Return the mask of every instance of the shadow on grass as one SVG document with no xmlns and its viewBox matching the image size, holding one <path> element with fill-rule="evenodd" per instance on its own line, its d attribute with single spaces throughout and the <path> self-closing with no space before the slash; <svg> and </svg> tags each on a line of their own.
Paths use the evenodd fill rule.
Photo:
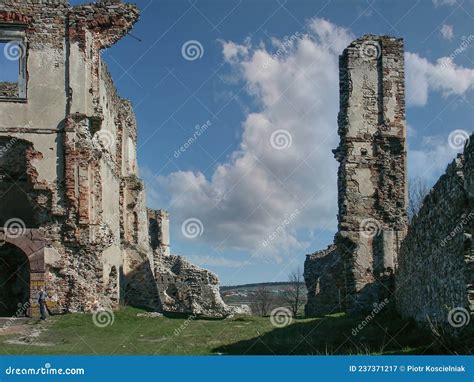
<svg viewBox="0 0 474 382">
<path fill-rule="evenodd" d="M 202 321 L 223 321 L 226 319 L 224 318 L 210 317 L 206 316 L 194 315 L 190 313 L 184 313 L 166 312 L 162 312 L 163 316 L 169 319 L 183 319 L 185 320 L 190 319 Z"/>
<path fill-rule="evenodd" d="M 435 337 L 429 330 L 420 329 L 413 321 L 404 320 L 392 314 L 382 315 L 363 325 L 362 329 L 356 330 L 366 317 L 347 317 L 343 313 L 307 320 L 295 320 L 292 324 L 282 328 L 276 328 L 262 335 L 257 332 L 255 337 L 253 338 L 214 348 L 214 352 L 224 354 L 290 355 L 317 355 L 334 354 L 339 355 L 364 354 L 468 354 L 469 349 L 452 342 L 448 348 L 444 339 Z"/>
</svg>

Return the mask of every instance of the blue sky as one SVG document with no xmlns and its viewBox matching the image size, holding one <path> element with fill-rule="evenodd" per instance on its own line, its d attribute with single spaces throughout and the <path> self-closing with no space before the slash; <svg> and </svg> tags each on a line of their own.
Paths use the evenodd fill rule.
<svg viewBox="0 0 474 382">
<path fill-rule="evenodd" d="M 410 177 L 420 176 L 431 186 L 460 149 L 447 139 L 454 130 L 473 131 L 474 55 L 474 0 L 367 1 L 303 0 L 149 1 L 135 2 L 142 10 L 141 20 L 127 37 L 105 52 L 104 56 L 121 95 L 132 100 L 138 120 L 138 158 L 142 177 L 145 181 L 149 207 L 168 209 L 171 217 L 171 247 L 173 253 L 184 255 L 194 262 L 217 273 L 224 284 L 285 280 L 292 269 L 303 265 L 305 254 L 324 248 L 331 243 L 336 229 L 336 163 L 330 151 L 338 144 L 337 128 L 338 94 L 337 57 L 350 40 L 367 33 L 392 35 L 404 38 L 406 51 L 407 113 Z M 288 132 L 291 146 L 279 151 L 271 146 L 271 137 L 282 130 Z M 198 48 L 198 57 L 184 57 L 182 47 L 190 40 Z M 198 237 L 183 229 L 183 222 L 197 222 Z M 190 146 L 178 151 L 190 138 L 194 139 Z M 277 54 L 285 40 L 291 43 Z"/>
</svg>

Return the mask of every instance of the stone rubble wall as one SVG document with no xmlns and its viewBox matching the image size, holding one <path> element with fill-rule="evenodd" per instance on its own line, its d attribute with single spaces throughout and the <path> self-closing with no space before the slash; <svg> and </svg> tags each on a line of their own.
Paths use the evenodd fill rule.
<svg viewBox="0 0 474 382">
<path fill-rule="evenodd" d="M 343 269 L 342 258 L 335 245 L 331 245 L 325 250 L 314 253 L 307 256 L 304 267 L 304 277 L 308 293 L 307 296 L 307 302 L 305 306 L 305 316 L 318 316 L 338 312 L 342 310 L 342 306 L 344 293 L 344 285 L 340 285 L 340 277 L 336 277 L 343 273 Z"/>
<path fill-rule="evenodd" d="M 190 263 L 184 257 L 170 254 L 169 227 L 169 215 L 167 211 L 147 209 L 150 237 L 149 235 L 150 245 L 153 255 L 153 260 L 148 264 L 154 264 L 153 272 L 154 280 L 148 280 L 147 294 L 153 293 L 153 297 L 160 311 L 166 313 L 185 314 L 199 316 L 223 318 L 236 314 L 250 314 L 250 308 L 246 306 L 229 306 L 224 303 L 219 290 L 219 279 L 214 273 Z"/>
<path fill-rule="evenodd" d="M 396 274 L 396 297 L 398 310 L 405 317 L 409 317 L 421 322 L 447 323 L 450 310 L 457 308 L 464 308 L 474 315 L 474 249 L 472 240 L 474 231 L 474 184 L 473 180 L 474 158 L 474 135 L 472 135 L 463 155 L 459 155 L 447 168 L 446 172 L 437 182 L 425 199 L 419 212 L 413 219 L 401 248 L 398 267 Z"/>
<path fill-rule="evenodd" d="M 406 144 L 404 92 L 404 60 L 403 41 L 392 37 L 367 35 L 351 43 L 340 57 L 341 107 L 338 119 L 341 141 L 334 154 L 340 163 L 339 174 L 339 227 L 335 242 L 345 262 L 345 284 L 347 296 L 346 309 L 350 311 L 370 311 L 375 303 L 391 297 L 386 279 L 392 277 L 397 260 L 399 246 L 406 230 L 407 221 L 406 210 Z"/>
<path fill-rule="evenodd" d="M 330 311 L 338 301 L 333 298 L 342 294 L 342 308 L 349 312 L 370 311 L 375 303 L 391 297 L 393 290 L 393 274 L 396 267 L 399 247 L 405 235 L 407 225 L 406 204 L 407 200 L 406 167 L 406 138 L 404 92 L 404 58 L 403 40 L 387 36 L 366 35 L 350 43 L 340 57 L 340 111 L 338 117 L 340 144 L 334 151 L 335 157 L 340 163 L 338 173 L 338 231 L 333 242 L 338 250 L 308 256 L 305 264 L 308 288 L 308 312 Z M 313 289 L 317 282 L 313 277 L 313 271 L 326 269 L 327 256 L 341 258 L 342 265 L 328 268 L 329 274 L 324 276 L 317 292 Z M 315 293 L 321 306 L 317 309 L 313 307 Z"/>
<path fill-rule="evenodd" d="M 242 307 L 232 307 L 225 304 L 219 292 L 219 279 L 215 274 L 190 263 L 181 256 L 171 255 L 167 256 L 157 254 L 158 261 L 156 262 L 155 273 L 162 309 L 162 311 L 169 313 L 191 314 L 198 316 L 223 318 L 231 315 L 235 313 L 242 313 Z"/>
<path fill-rule="evenodd" d="M 169 217 L 169 213 L 163 210 L 159 210 L 147 209 L 147 215 L 149 227 L 149 234 L 151 249 L 155 252 L 159 253 L 163 255 L 170 255 L 170 238 Z"/>
<path fill-rule="evenodd" d="M 169 216 L 162 216 L 158 246 L 163 250 L 157 255 L 151 247 L 149 236 L 149 220 L 145 203 L 144 184 L 139 177 L 136 155 L 137 127 L 132 104 L 119 96 L 105 64 L 101 58 L 101 50 L 110 47 L 128 33 L 140 17 L 136 6 L 116 0 L 105 0 L 74 6 L 63 0 L 3 0 L 0 4 L 0 23 L 24 26 L 26 39 L 24 51 L 27 69 L 27 102 L 0 100 L 0 149 L 9 155 L 0 155 L 0 174 L 4 179 L 0 184 L 0 191 L 6 190 L 14 184 L 22 189 L 5 196 L 7 203 L 0 204 L 0 215 L 2 226 L 10 217 L 21 218 L 28 229 L 41 237 L 48 247 L 32 257 L 40 264 L 39 273 L 31 275 L 31 301 L 35 301 L 38 289 L 45 286 L 50 296 L 50 307 L 57 312 L 88 312 L 106 308 L 115 308 L 122 303 L 159 310 L 163 308 L 164 286 L 156 275 L 156 268 L 163 274 L 175 274 L 165 266 L 170 261 L 157 264 L 162 253 L 169 254 Z M 219 296 L 216 276 L 187 263 L 176 275 L 175 285 L 180 291 L 173 302 L 179 309 L 168 303 L 171 311 L 221 316 L 226 308 Z"/>
</svg>

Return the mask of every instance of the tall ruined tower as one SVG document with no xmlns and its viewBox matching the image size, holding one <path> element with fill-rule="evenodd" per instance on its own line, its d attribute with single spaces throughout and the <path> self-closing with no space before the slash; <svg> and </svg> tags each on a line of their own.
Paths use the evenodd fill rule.
<svg viewBox="0 0 474 382">
<path fill-rule="evenodd" d="M 338 174 L 338 232 L 334 241 L 344 263 L 345 306 L 349 312 L 371 310 L 374 303 L 390 297 L 393 290 L 393 273 L 397 264 L 397 257 L 400 244 L 406 234 L 407 222 L 406 208 L 407 200 L 406 161 L 405 93 L 404 84 L 404 52 L 402 39 L 385 36 L 366 35 L 350 44 L 340 57 L 340 109 L 338 120 L 340 143 L 334 154 L 340 164 Z"/>
</svg>

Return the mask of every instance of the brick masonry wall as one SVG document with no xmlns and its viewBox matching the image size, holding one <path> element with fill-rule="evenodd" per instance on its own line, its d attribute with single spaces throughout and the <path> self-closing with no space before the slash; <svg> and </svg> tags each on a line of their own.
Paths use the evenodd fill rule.
<svg viewBox="0 0 474 382">
<path fill-rule="evenodd" d="M 47 177 L 53 181 L 41 183 L 36 179 L 44 179 L 44 172 L 38 175 L 32 161 L 40 161 L 54 154 L 34 150 L 44 138 L 35 135 L 39 120 L 20 130 L 20 136 L 31 149 L 22 151 L 23 141 L 0 133 L 8 148 L 8 153 L 2 159 L 21 157 L 14 160 L 17 166 L 26 160 L 28 193 L 33 216 L 20 215 L 23 203 L 11 203 L 12 209 L 7 216 L 21 218 L 28 228 L 33 228 L 49 243 L 42 260 L 45 264 L 41 282 L 51 296 L 50 303 L 59 312 L 91 311 L 101 306 L 117 307 L 120 291 L 122 251 L 120 237 L 120 207 L 119 192 L 121 172 L 121 157 L 112 154 L 110 143 L 122 144 L 121 133 L 127 128 L 127 135 L 136 136 L 132 107 L 118 96 L 110 76 L 100 58 L 100 50 L 110 46 L 124 36 L 138 19 L 139 13 L 135 6 L 115 1 L 104 1 L 72 7 L 67 0 L 5 0 L 0 3 L 0 24 L 23 24 L 26 36 L 24 50 L 26 56 L 29 81 L 28 86 L 33 88 L 41 75 L 33 59 L 48 53 L 55 58 L 54 67 L 65 69 L 43 85 L 46 93 L 54 92 L 72 105 L 75 95 L 81 100 L 81 93 L 72 91 L 85 81 L 81 74 L 67 80 L 61 77 L 72 64 L 90 68 L 92 81 L 86 93 L 95 108 L 67 114 L 62 102 L 52 103 L 50 115 L 57 119 L 48 124 L 46 128 L 61 127 L 64 131 L 51 132 L 62 147 L 57 153 L 58 173 Z M 31 109 L 42 110 L 41 102 L 47 102 L 48 98 L 34 97 L 30 90 L 27 103 L 17 107 L 12 114 L 12 103 L 0 103 L 0 113 L 7 115 L 12 126 L 23 126 L 22 121 Z M 101 144 L 94 135 L 106 125 L 115 127 Z M 145 209 L 141 203 L 134 203 L 143 209 L 143 236 L 147 231 Z M 72 43 L 82 48 L 78 55 L 71 55 L 70 50 Z M 116 205 L 110 210 L 112 195 L 116 195 Z M 35 301 L 37 293 L 31 292 L 31 300 Z M 102 82 L 105 93 L 102 98 L 100 90 Z M 122 147 L 118 146 L 116 152 L 122 152 Z M 139 240 L 137 234 L 132 244 Z M 69 90 L 64 90 L 64 85 L 69 86 Z"/>
<path fill-rule="evenodd" d="M 345 264 L 345 285 L 347 294 L 346 309 L 355 312 L 373 309 L 373 304 L 383 300 L 391 294 L 390 283 L 397 260 L 398 248 L 406 230 L 406 162 L 403 40 L 392 37 L 367 35 L 351 43 L 340 57 L 341 109 L 338 117 L 340 144 L 335 151 L 335 155 L 340 164 L 338 181 L 339 191 L 339 229 L 335 241 Z"/>
<path fill-rule="evenodd" d="M 470 140 L 471 144 L 466 147 L 463 155 L 459 155 L 448 167 L 445 173 L 437 182 L 429 194 L 424 200 L 422 208 L 414 218 L 401 248 L 398 268 L 396 274 L 396 286 L 397 308 L 402 315 L 423 322 L 429 321 L 440 323 L 448 322 L 455 309 L 465 309 L 474 315 L 474 256 L 472 238 L 474 227 L 474 183 L 473 179 L 474 159 L 474 134 Z"/>
<path fill-rule="evenodd" d="M 406 148 L 404 66 L 404 49 L 402 39 L 386 36 L 365 35 L 351 43 L 340 56 L 340 109 L 338 120 L 340 143 L 334 154 L 340 164 L 338 172 L 338 232 L 335 237 L 336 250 L 318 252 L 307 257 L 305 267 L 306 283 L 308 287 L 308 312 L 324 312 L 333 310 L 338 301 L 334 301 L 334 296 L 340 296 L 340 307 L 350 312 L 370 311 L 375 303 L 391 297 L 393 290 L 393 275 L 397 262 L 399 246 L 405 235 L 407 223 L 406 206 L 407 199 L 406 182 Z M 333 263 L 327 257 L 340 257 L 341 264 L 337 266 L 326 266 Z M 319 275 L 320 283 L 313 279 L 313 275 Z M 322 269 L 329 274 L 321 275 Z"/>
</svg>

